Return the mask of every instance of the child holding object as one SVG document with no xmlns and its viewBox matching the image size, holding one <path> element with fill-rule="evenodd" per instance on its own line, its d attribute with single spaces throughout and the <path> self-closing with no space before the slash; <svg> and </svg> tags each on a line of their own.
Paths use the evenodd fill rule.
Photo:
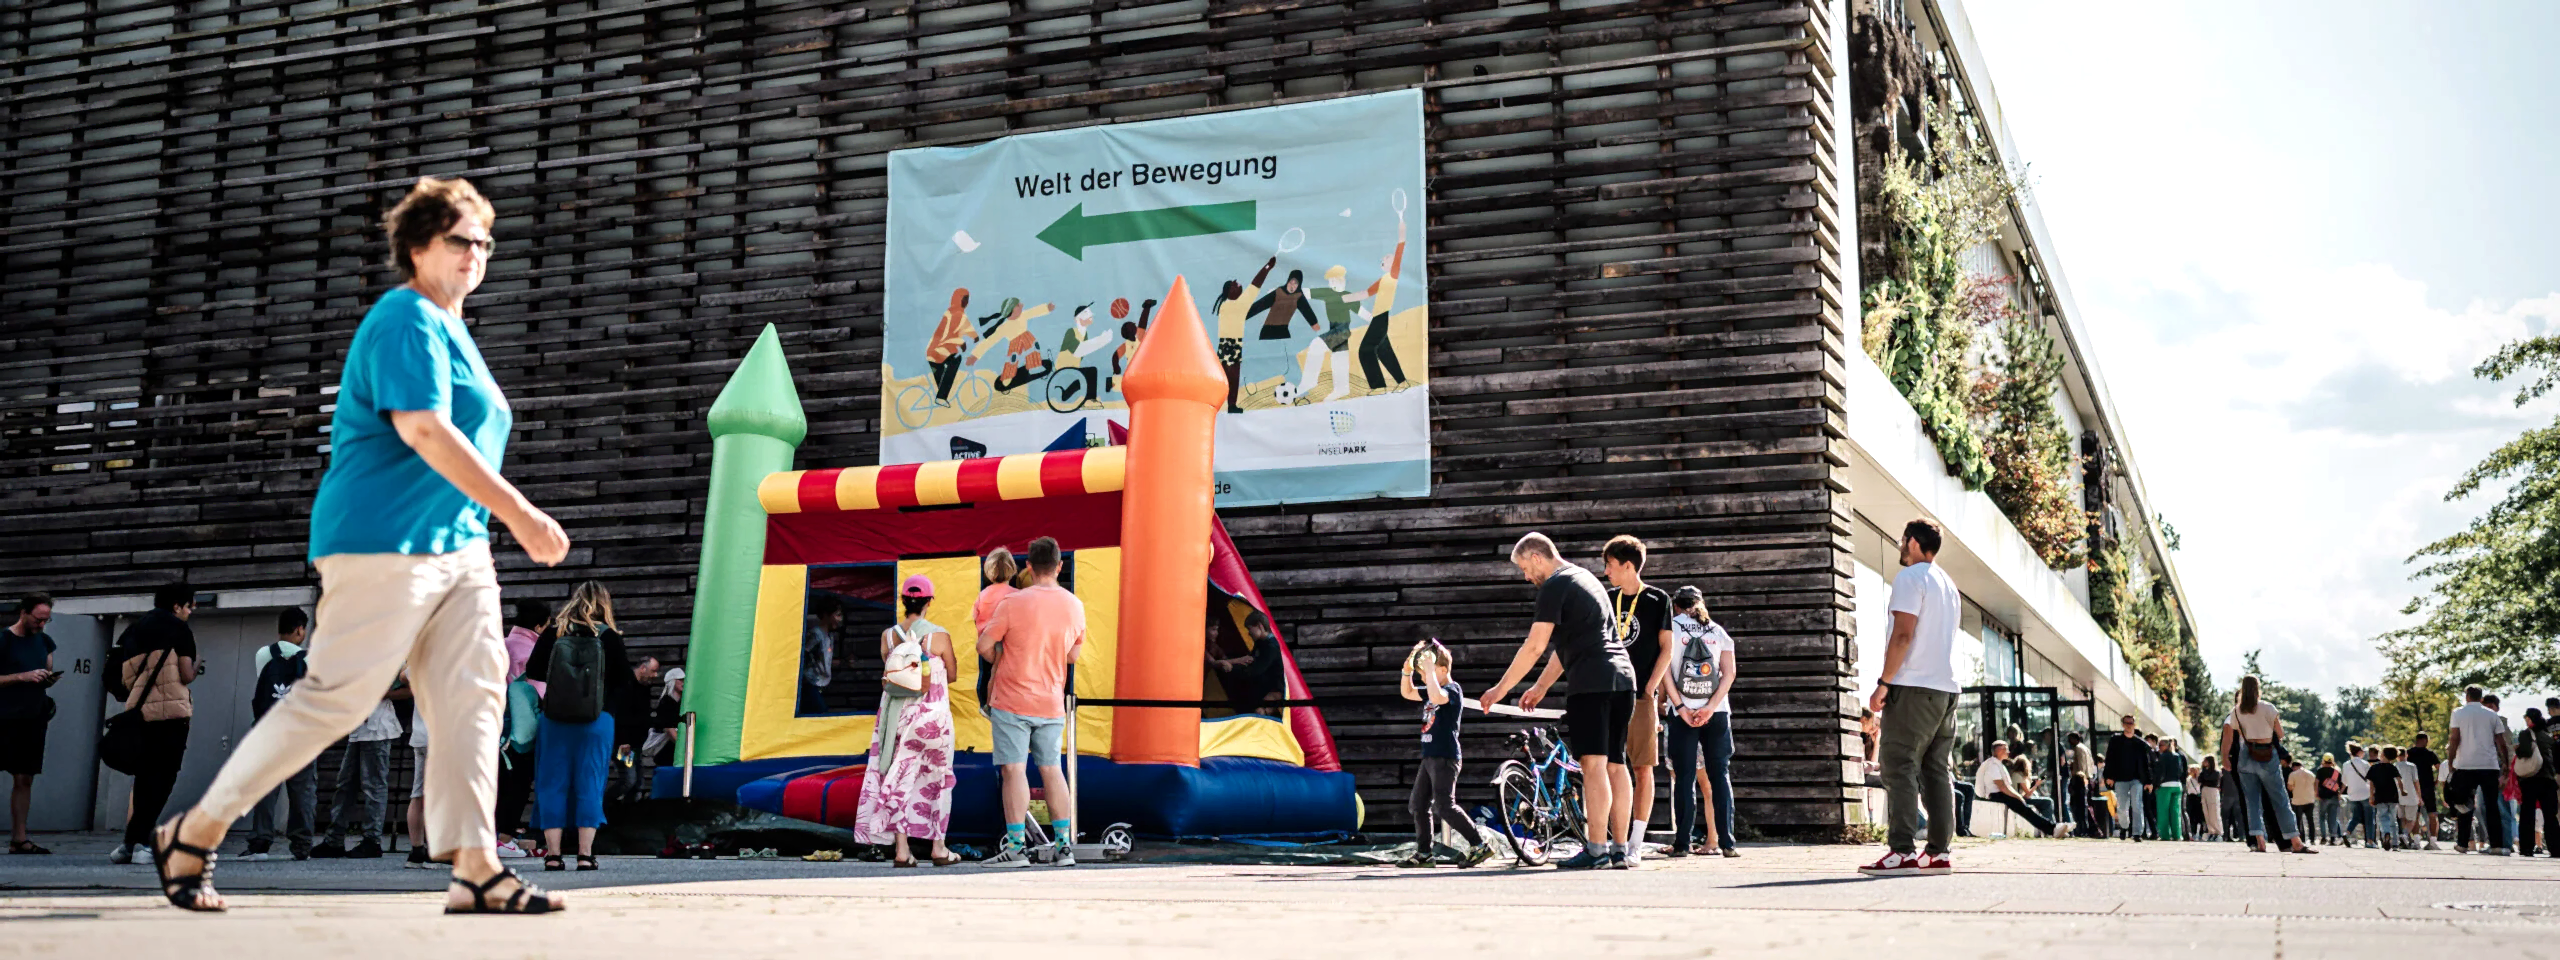
<svg viewBox="0 0 2560 960">
<path fill-rule="evenodd" d="M 1454 656 L 1434 638 L 1418 643 L 1405 661 L 1400 677 L 1400 691 L 1404 699 L 1423 702 L 1420 759 L 1409 804 L 1417 830 L 1417 852 L 1397 865 L 1405 867 L 1430 867 L 1436 863 L 1437 822 L 1450 824 L 1466 838 L 1472 848 L 1457 862 L 1460 867 L 1476 867 L 1494 852 L 1471 821 L 1456 807 L 1455 794 L 1461 762 L 1460 737 L 1464 704 L 1463 689 L 1449 677 Z"/>
</svg>

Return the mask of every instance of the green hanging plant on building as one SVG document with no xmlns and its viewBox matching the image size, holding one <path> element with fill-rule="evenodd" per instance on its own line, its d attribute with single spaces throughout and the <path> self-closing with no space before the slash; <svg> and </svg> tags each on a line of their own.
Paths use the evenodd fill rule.
<svg viewBox="0 0 2560 960">
<path fill-rule="evenodd" d="M 1892 271 L 1864 290 L 1862 345 L 1912 406 L 1953 474 L 1970 489 L 1982 489 L 1993 480 L 1993 468 L 1973 416 L 1971 359 L 1978 330 L 1999 318 L 1984 288 L 2002 290 L 2006 279 L 1976 275 L 1965 264 L 1966 253 L 1998 236 L 2020 181 L 1955 109 L 1932 101 L 1924 107 L 1929 146 L 1926 157 L 1915 157 L 1897 147 L 1884 163 L 1881 212 L 1889 224 L 1888 254 Z"/>
</svg>

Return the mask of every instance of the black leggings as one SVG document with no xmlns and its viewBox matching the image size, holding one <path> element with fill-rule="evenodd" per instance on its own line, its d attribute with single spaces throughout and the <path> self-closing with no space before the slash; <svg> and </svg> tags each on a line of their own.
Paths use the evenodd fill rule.
<svg viewBox="0 0 2560 960">
<path fill-rule="evenodd" d="M 511 757 L 503 755 L 504 746 L 498 772 L 494 822 L 497 833 L 513 837 L 523 833 L 522 827 L 534 780 L 535 756 L 529 752 Z"/>
<path fill-rule="evenodd" d="M 151 844 L 153 831 L 172 792 L 183 761 L 191 724 L 188 718 L 144 722 L 145 759 L 143 769 L 135 774 L 131 794 L 131 808 L 123 839 L 126 844 Z"/>
<path fill-rule="evenodd" d="M 1408 806 L 1415 821 L 1419 846 L 1416 855 L 1430 857 L 1437 833 L 1435 818 L 1454 827 L 1473 845 L 1482 845 L 1483 839 L 1472 820 L 1465 816 L 1456 805 L 1455 796 L 1461 761 L 1455 758 L 1425 757 L 1419 763 Z"/>
</svg>

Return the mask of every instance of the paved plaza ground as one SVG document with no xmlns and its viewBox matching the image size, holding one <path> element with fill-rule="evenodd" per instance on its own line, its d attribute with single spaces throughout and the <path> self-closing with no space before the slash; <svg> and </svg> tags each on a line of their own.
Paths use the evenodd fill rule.
<svg viewBox="0 0 2560 960">
<path fill-rule="evenodd" d="M 2030 840 L 1965 843 L 1953 877 L 1868 879 L 1853 872 L 1870 848 L 1755 845 L 1740 859 L 1657 860 L 1634 872 L 1561 873 L 1549 870 L 1140 864 L 993 871 L 971 865 L 893 871 L 884 864 L 607 859 L 601 872 L 533 875 L 577 897 L 567 915 L 543 918 L 449 918 L 438 915 L 441 872 L 403 870 L 399 860 L 225 863 L 216 876 L 235 904 L 228 916 L 191 916 L 160 905 L 147 868 L 105 864 L 105 840 L 54 838 L 56 857 L 0 857 L 0 957 L 370 958 L 937 957 L 1253 958 L 1258 957 L 1939 957 L 2560 957 L 2560 860 L 2324 849 L 2317 857 L 2251 853 L 2237 844 Z"/>
</svg>

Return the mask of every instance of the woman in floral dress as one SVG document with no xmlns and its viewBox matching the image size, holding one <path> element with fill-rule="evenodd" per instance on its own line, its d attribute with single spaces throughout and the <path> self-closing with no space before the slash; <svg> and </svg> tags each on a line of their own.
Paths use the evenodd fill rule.
<svg viewBox="0 0 2560 960">
<path fill-rule="evenodd" d="M 918 866 L 909 849 L 909 837 L 930 839 L 932 860 L 938 868 L 960 862 L 947 848 L 945 837 L 955 776 L 952 769 L 953 731 L 947 688 L 954 658 L 951 635 L 923 617 L 934 596 L 933 582 L 921 574 L 909 577 L 900 589 L 903 618 L 881 637 L 886 678 L 872 748 L 857 805 L 855 833 L 858 842 L 892 845 L 895 867 Z M 896 680 L 911 671 L 917 686 L 910 690 Z"/>
</svg>

